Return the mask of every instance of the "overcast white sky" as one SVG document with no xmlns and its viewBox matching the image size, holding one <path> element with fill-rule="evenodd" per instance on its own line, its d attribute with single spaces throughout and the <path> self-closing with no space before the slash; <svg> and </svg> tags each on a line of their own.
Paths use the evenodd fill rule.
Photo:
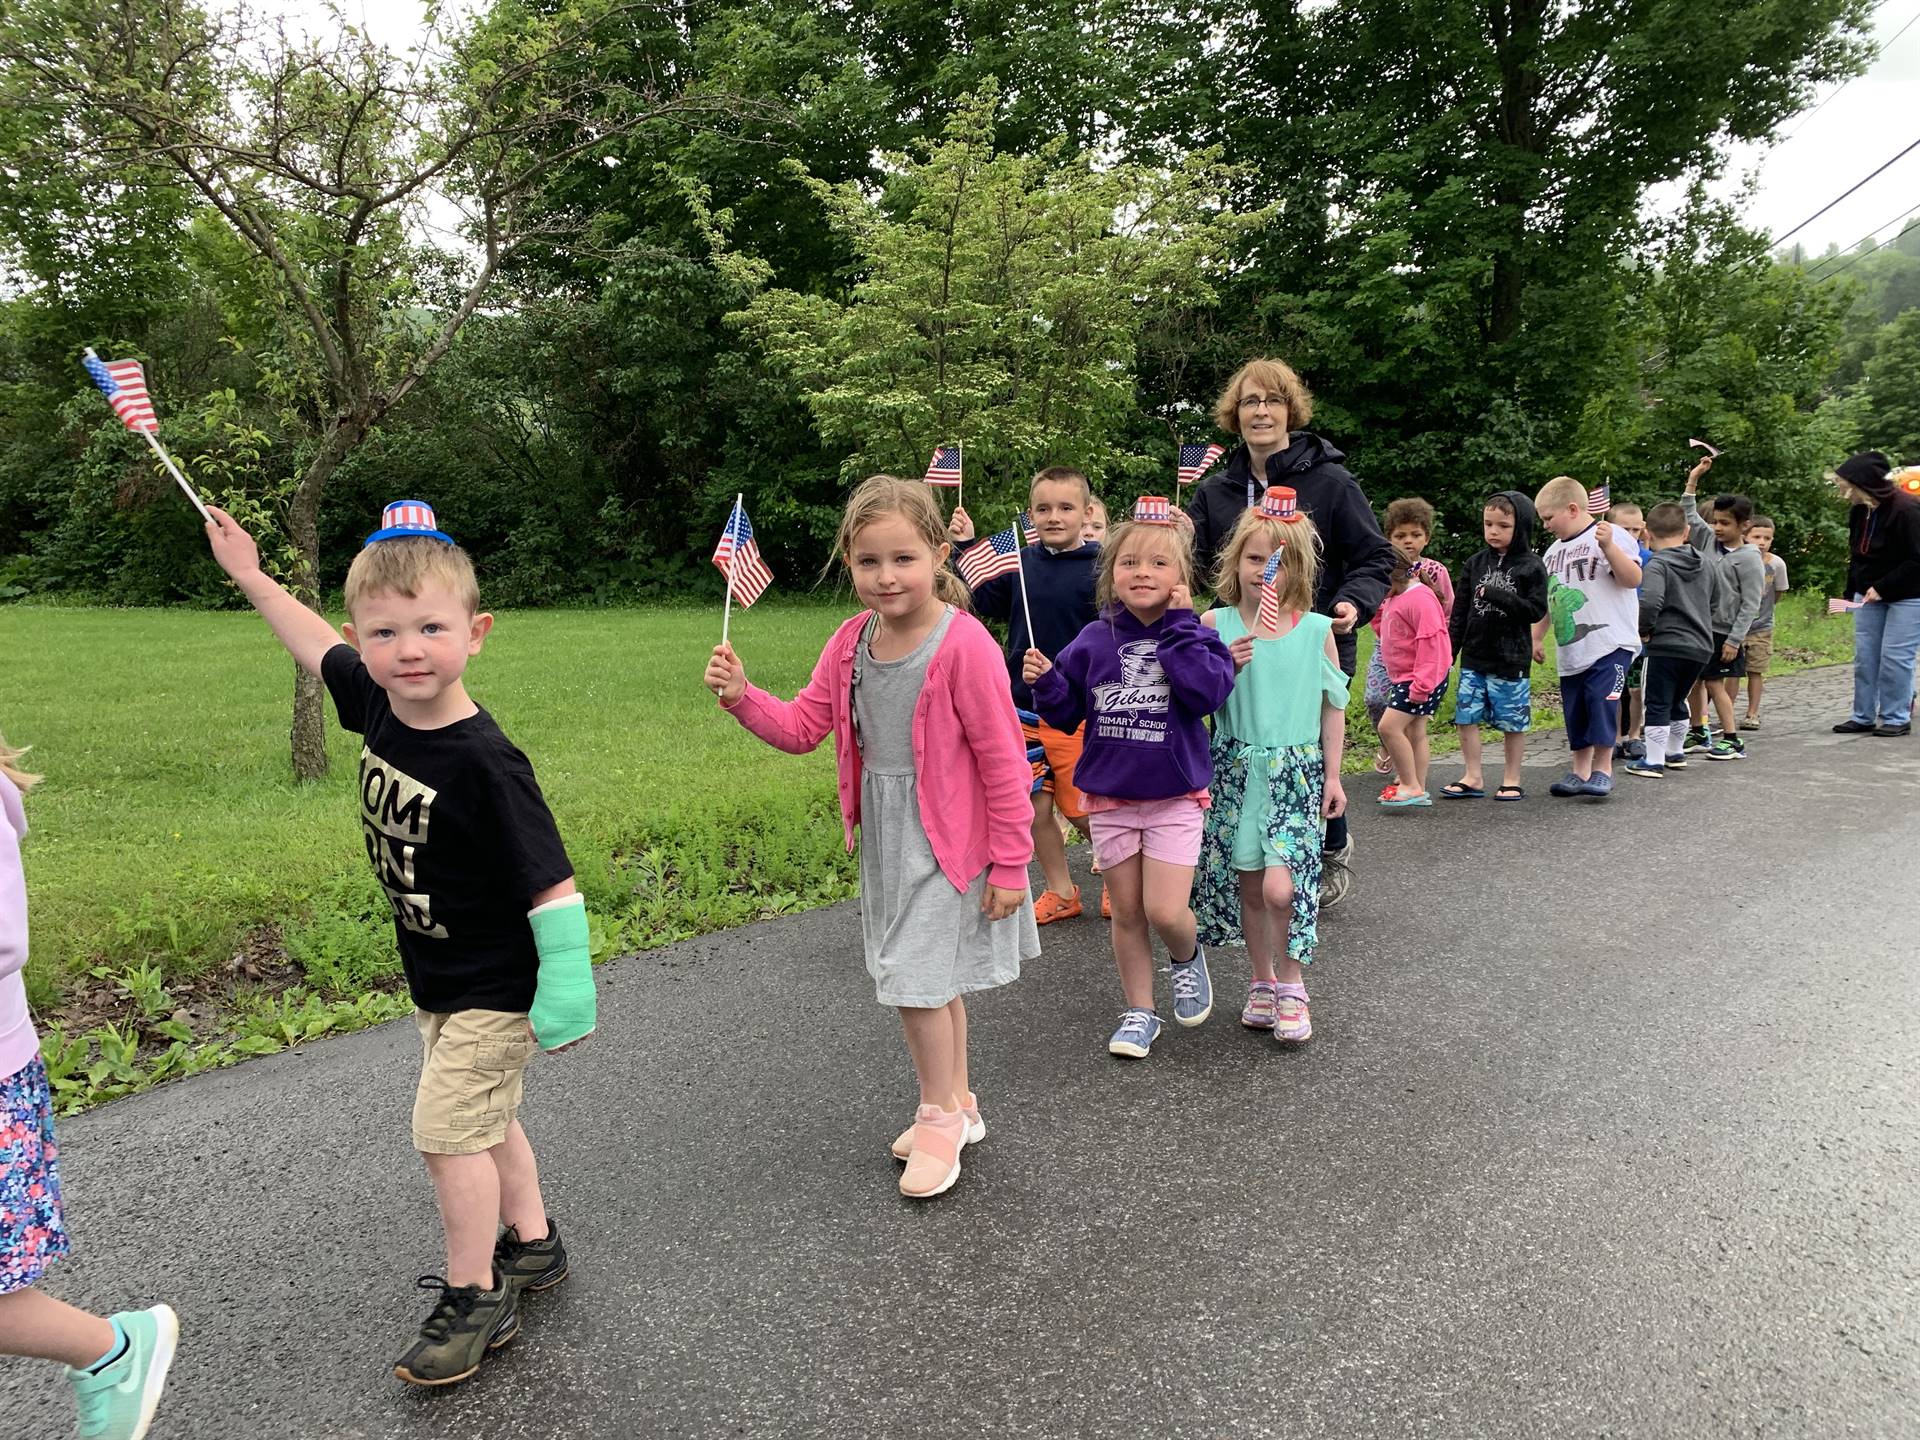
<svg viewBox="0 0 1920 1440">
<path fill-rule="evenodd" d="M 1920 0 L 1883 0 L 1876 14 L 1875 37 L 1883 50 L 1868 72 L 1816 99 L 1814 108 L 1789 121 L 1772 144 L 1734 146 L 1721 194 L 1734 195 L 1750 173 L 1759 181 L 1745 218 L 1779 237 L 1920 136 L 1920 14 Z M 1792 238 L 1817 254 L 1831 244 L 1847 249 L 1869 235 L 1885 241 L 1897 232 L 1909 212 L 1920 206 L 1920 150 L 1916 150 Z M 400 48 L 418 38 L 425 6 L 418 0 L 341 0 L 348 17 L 363 17 L 366 28 L 382 41 Z M 326 23 L 326 0 L 278 0 L 278 9 L 309 24 Z M 1664 210 L 1679 202 L 1680 192 L 1675 188 L 1649 195 L 1649 205 Z M 264 0 L 262 8 L 275 9 L 275 0 Z"/>
</svg>

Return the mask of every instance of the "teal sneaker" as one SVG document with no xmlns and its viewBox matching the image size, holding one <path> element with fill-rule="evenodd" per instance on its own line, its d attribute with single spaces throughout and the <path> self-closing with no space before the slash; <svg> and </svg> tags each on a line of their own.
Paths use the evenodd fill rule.
<svg viewBox="0 0 1920 1440">
<path fill-rule="evenodd" d="M 84 1440 L 139 1440 L 147 1434 L 158 1407 L 178 1344 L 179 1322 L 173 1309 L 163 1304 L 138 1312 L 121 1312 L 111 1317 L 127 1338 L 127 1348 L 117 1359 L 97 1372 L 68 1369 L 65 1373 L 74 1391 L 79 1420 L 78 1435 Z"/>
</svg>

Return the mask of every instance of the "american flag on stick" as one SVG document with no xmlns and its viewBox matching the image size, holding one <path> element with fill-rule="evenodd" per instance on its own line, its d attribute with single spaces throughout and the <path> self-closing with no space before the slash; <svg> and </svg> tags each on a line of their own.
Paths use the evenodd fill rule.
<svg viewBox="0 0 1920 1440">
<path fill-rule="evenodd" d="M 1258 605 L 1257 622 L 1260 627 L 1269 632 L 1277 632 L 1280 618 L 1280 608 L 1277 590 L 1277 578 L 1283 564 L 1284 544 L 1269 559 L 1263 571 Z"/>
<path fill-rule="evenodd" d="M 143 368 L 137 360 L 103 361 L 89 348 L 83 352 L 82 364 L 128 430 L 141 435 L 206 522 L 213 525 L 213 517 L 157 437 L 158 422 L 146 384 Z"/>
<path fill-rule="evenodd" d="M 711 560 L 729 579 L 729 600 L 736 595 L 743 607 L 750 607 L 771 584 L 773 577 L 758 548 L 750 521 L 744 509 L 741 497 L 738 498 Z"/>
<path fill-rule="evenodd" d="M 925 482 L 932 486 L 952 488 L 962 485 L 962 454 L 959 446 L 943 446 L 935 449 L 925 477 Z"/>
<path fill-rule="evenodd" d="M 1603 515 L 1610 507 L 1610 484 L 1605 484 L 1588 492 L 1587 510 L 1590 515 Z"/>
<path fill-rule="evenodd" d="M 1177 483 L 1182 486 L 1197 483 L 1225 451 L 1220 444 L 1196 443 L 1179 445 Z"/>
<path fill-rule="evenodd" d="M 988 536 L 962 553 L 957 563 L 960 574 L 971 588 L 975 588 L 998 576 L 1019 570 L 1021 565 L 1020 550 L 1022 542 L 1017 528 L 1028 519 L 1023 511 L 1018 521 Z"/>
<path fill-rule="evenodd" d="M 1704 450 L 1710 458 L 1717 459 L 1721 453 L 1719 449 L 1710 443 L 1697 438 L 1690 438 L 1688 443 L 1690 448 L 1698 448 Z"/>
</svg>

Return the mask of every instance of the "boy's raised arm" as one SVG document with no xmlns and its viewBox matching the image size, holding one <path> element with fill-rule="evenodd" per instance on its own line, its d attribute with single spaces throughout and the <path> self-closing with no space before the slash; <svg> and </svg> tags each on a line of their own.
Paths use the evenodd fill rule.
<svg viewBox="0 0 1920 1440">
<path fill-rule="evenodd" d="M 343 639 L 328 621 L 301 603 L 261 569 L 256 542 L 230 515 L 216 507 L 208 507 L 213 520 L 205 528 L 214 558 L 252 603 L 296 662 L 317 677 L 325 654 Z"/>
</svg>

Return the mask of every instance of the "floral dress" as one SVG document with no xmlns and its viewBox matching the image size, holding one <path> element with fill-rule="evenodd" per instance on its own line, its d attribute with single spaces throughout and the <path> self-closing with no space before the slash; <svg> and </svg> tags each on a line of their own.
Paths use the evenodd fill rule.
<svg viewBox="0 0 1920 1440">
<path fill-rule="evenodd" d="M 1287 635 L 1256 639 L 1252 660 L 1242 671 L 1226 704 L 1216 713 L 1212 749 L 1214 776 L 1193 893 L 1200 940 L 1209 945 L 1242 944 L 1239 873 L 1279 866 L 1289 870 L 1295 887 L 1286 953 L 1297 961 L 1310 964 L 1316 945 L 1324 834 L 1325 761 L 1320 740 L 1323 704 L 1346 708 L 1348 679 L 1325 653 L 1331 618 L 1307 612 Z M 1248 631 L 1237 609 L 1225 606 L 1213 612 L 1221 639 L 1230 644 Z"/>
</svg>

